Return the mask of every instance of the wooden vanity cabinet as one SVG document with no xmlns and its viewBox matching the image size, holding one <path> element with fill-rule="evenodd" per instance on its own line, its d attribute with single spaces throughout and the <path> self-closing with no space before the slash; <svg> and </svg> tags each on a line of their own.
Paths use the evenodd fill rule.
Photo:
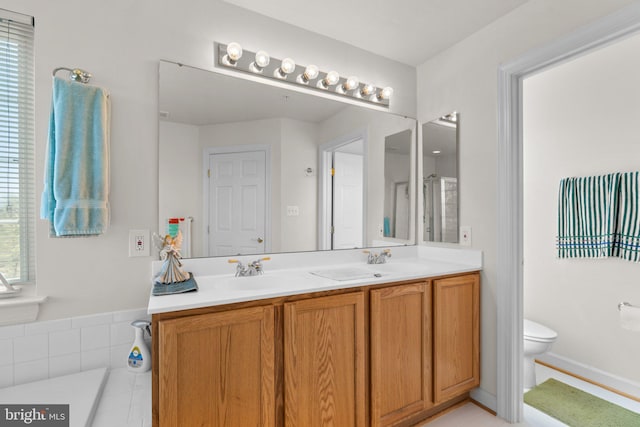
<svg viewBox="0 0 640 427">
<path fill-rule="evenodd" d="M 182 317 L 158 322 L 159 353 L 158 358 L 159 382 L 158 386 L 159 398 L 157 426 L 168 427 L 203 426 L 218 427 L 275 426 L 274 355 L 274 310 L 272 306 L 265 306 Z"/>
<path fill-rule="evenodd" d="M 434 280 L 434 320 L 433 324 L 434 346 L 434 398 L 436 404 L 447 401 L 480 385 L 480 287 L 479 274 L 472 274 Z"/>
<path fill-rule="evenodd" d="M 431 337 L 431 314 L 432 310 L 431 285 L 428 281 L 410 284 L 393 286 L 372 290 L 370 294 L 371 374 L 371 427 L 391 426 L 401 420 L 424 411 L 432 406 L 431 379 L 432 352 Z"/>
<path fill-rule="evenodd" d="M 310 299 L 284 304 L 284 363 L 285 427 L 320 427 L 324 426 L 365 427 L 365 331 L 364 292 L 358 292 Z"/>
<path fill-rule="evenodd" d="M 467 398 L 470 390 L 479 385 L 479 273 L 469 273 L 448 277 L 395 283 L 301 295 L 179 312 L 153 315 L 153 427 L 215 426 L 304 427 L 338 426 L 343 427 L 373 427 L 413 425 Z"/>
</svg>

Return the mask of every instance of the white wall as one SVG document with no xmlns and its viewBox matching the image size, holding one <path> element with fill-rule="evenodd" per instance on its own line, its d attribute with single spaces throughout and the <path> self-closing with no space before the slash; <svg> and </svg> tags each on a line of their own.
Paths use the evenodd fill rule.
<svg viewBox="0 0 640 427">
<path fill-rule="evenodd" d="M 421 123 L 433 120 L 451 111 L 459 111 L 464 118 L 460 128 L 459 164 L 460 224 L 473 226 L 473 248 L 483 250 L 484 270 L 482 276 L 481 341 L 481 386 L 486 392 L 496 395 L 496 335 L 497 223 L 497 70 L 500 64 L 587 24 L 632 2 L 631 0 L 566 0 L 561 2 L 550 0 L 531 0 L 524 5 L 418 67 L 418 118 Z"/>
<path fill-rule="evenodd" d="M 36 136 L 36 193 L 42 191 L 43 169 L 51 94 L 51 72 L 57 66 L 80 67 L 94 73 L 93 83 L 109 89 L 112 104 L 111 147 L 111 226 L 105 235 L 94 238 L 68 239 L 48 239 L 48 224 L 38 219 L 36 234 L 38 292 L 51 298 L 41 309 L 41 320 L 146 306 L 150 287 L 150 258 L 128 258 L 128 234 L 130 229 L 158 230 L 158 60 L 165 59 L 213 70 L 213 41 L 239 41 L 248 49 L 266 48 L 276 57 L 292 56 L 300 63 L 316 63 L 324 68 L 331 67 L 342 73 L 359 75 L 362 80 L 396 88 L 390 109 L 401 114 L 415 115 L 415 72 L 413 68 L 372 54 L 329 38 L 246 11 L 218 0 L 146 0 L 132 1 L 68 0 L 61 1 L 39 0 L 3 0 L 1 8 L 35 16 Z"/>
<path fill-rule="evenodd" d="M 168 218 L 193 216 L 191 239 L 192 256 L 199 254 L 202 247 L 203 224 L 202 211 L 202 177 L 201 173 L 202 153 L 199 143 L 199 128 L 192 125 L 160 121 L 159 152 L 159 185 L 163 190 L 159 197 L 158 234 L 164 236 L 168 231 L 165 227 L 165 222 Z M 183 256 L 187 256 L 184 249 Z"/>
<path fill-rule="evenodd" d="M 552 350 L 555 354 L 640 383 L 640 334 L 620 329 L 617 304 L 625 300 L 640 306 L 640 265 L 619 259 L 557 259 L 556 252 L 558 184 L 562 178 L 576 176 L 591 176 L 617 172 L 636 171 L 640 168 L 640 79 L 640 34 L 524 80 L 524 273 L 524 308 L 526 317 L 547 325 L 560 334 Z"/>
<path fill-rule="evenodd" d="M 289 119 L 281 119 L 282 131 L 281 160 L 282 166 L 279 171 L 281 175 L 281 249 L 288 251 L 308 251 L 317 249 L 318 185 L 318 124 Z M 299 216 L 287 216 L 287 206 L 297 206 L 299 210 Z M 304 172 L 309 166 L 314 170 L 313 174 L 308 175 Z"/>
</svg>

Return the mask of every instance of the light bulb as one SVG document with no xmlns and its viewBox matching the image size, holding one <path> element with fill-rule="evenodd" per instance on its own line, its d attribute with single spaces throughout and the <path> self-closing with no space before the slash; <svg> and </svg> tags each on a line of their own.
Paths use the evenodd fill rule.
<svg viewBox="0 0 640 427">
<path fill-rule="evenodd" d="M 268 53 L 263 50 L 259 50 L 255 55 L 255 65 L 261 69 L 269 65 L 270 61 L 270 57 Z"/>
<path fill-rule="evenodd" d="M 361 95 L 366 97 L 370 96 L 375 92 L 375 88 L 373 85 L 369 84 L 365 84 L 360 91 L 360 93 Z"/>
<path fill-rule="evenodd" d="M 292 73 L 295 69 L 296 65 L 294 60 L 290 58 L 285 58 L 284 60 L 283 58 L 281 65 L 279 69 L 281 76 L 284 77 L 288 74 Z"/>
<path fill-rule="evenodd" d="M 390 98 L 393 94 L 393 88 L 389 87 L 385 87 L 379 92 L 378 97 L 379 99 L 386 100 L 390 99 Z"/>
<path fill-rule="evenodd" d="M 240 44 L 235 42 L 233 42 L 228 44 L 227 47 L 227 55 L 230 61 L 230 62 L 234 63 L 239 59 L 241 58 L 243 52 L 242 48 Z"/>
<path fill-rule="evenodd" d="M 339 74 L 335 71 L 332 71 L 328 72 L 324 79 L 323 78 L 322 83 L 325 88 L 329 86 L 331 86 L 337 84 L 340 78 Z"/>
<path fill-rule="evenodd" d="M 354 76 L 349 76 L 343 85 L 343 89 L 346 91 L 352 90 L 358 87 L 359 83 L 359 81 L 358 77 Z"/>
<path fill-rule="evenodd" d="M 303 74 L 303 78 L 305 81 L 309 81 L 317 78 L 319 74 L 319 68 L 315 65 L 311 64 L 306 67 L 304 72 Z"/>
</svg>

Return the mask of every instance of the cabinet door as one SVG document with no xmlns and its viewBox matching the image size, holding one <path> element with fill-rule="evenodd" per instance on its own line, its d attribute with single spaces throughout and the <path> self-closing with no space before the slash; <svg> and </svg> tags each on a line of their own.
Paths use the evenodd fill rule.
<svg viewBox="0 0 640 427">
<path fill-rule="evenodd" d="M 364 298 L 362 292 L 310 299 L 286 304 L 284 308 L 285 340 L 284 346 L 285 392 L 285 426 L 290 427 L 318 427 L 325 426 L 348 427 L 365 427 L 365 357 L 364 328 Z"/>
<path fill-rule="evenodd" d="M 479 385 L 479 361 L 480 357 L 479 344 L 479 274 L 474 274 L 438 280 L 434 281 L 434 393 L 436 403 L 442 402 L 468 391 Z"/>
<path fill-rule="evenodd" d="M 159 425 L 163 427 L 205 426 L 218 427 L 275 426 L 274 365 L 274 307 L 256 307 L 216 313 L 159 321 Z"/>
<path fill-rule="evenodd" d="M 420 283 L 391 287 L 371 291 L 371 423 L 373 427 L 393 425 L 397 421 L 426 409 L 433 405 L 430 391 L 431 379 L 431 288 L 429 283 Z"/>
</svg>

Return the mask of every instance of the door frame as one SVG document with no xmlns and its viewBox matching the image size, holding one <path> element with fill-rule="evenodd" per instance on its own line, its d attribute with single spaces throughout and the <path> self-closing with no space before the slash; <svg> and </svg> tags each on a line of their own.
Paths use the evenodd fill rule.
<svg viewBox="0 0 640 427">
<path fill-rule="evenodd" d="M 540 48 L 534 49 L 500 66 L 498 72 L 498 242 L 497 287 L 497 394 L 496 409 L 499 416 L 513 423 L 521 421 L 523 416 L 523 399 L 522 395 L 523 373 L 523 200 L 523 102 L 522 83 L 525 78 L 640 32 L 640 3 L 634 3 L 552 42 Z"/>
<path fill-rule="evenodd" d="M 320 145 L 318 149 L 319 168 L 318 187 L 318 250 L 324 250 L 331 249 L 331 240 L 327 231 L 331 226 L 331 204 L 327 202 L 327 198 L 330 194 L 331 184 L 331 176 L 330 174 L 332 153 L 341 147 L 359 140 L 363 140 L 363 221 L 362 225 L 363 229 L 363 243 L 366 247 L 367 212 L 368 172 L 368 146 L 367 133 L 365 129 L 360 129 L 336 138 L 329 142 Z"/>
<path fill-rule="evenodd" d="M 272 235 L 271 212 L 272 207 L 271 192 L 271 146 L 264 144 L 252 144 L 248 145 L 232 145 L 226 146 L 204 147 L 203 152 L 202 171 L 203 187 L 203 231 L 207 231 L 206 236 L 203 240 L 203 253 L 209 255 L 209 232 L 210 228 L 209 219 L 209 209 L 210 205 L 209 194 L 209 178 L 206 171 L 209 169 L 209 159 L 210 155 L 221 154 L 225 154 L 261 151 L 265 153 L 265 248 L 264 246 L 265 253 L 270 253 L 272 249 L 271 240 Z"/>
</svg>

